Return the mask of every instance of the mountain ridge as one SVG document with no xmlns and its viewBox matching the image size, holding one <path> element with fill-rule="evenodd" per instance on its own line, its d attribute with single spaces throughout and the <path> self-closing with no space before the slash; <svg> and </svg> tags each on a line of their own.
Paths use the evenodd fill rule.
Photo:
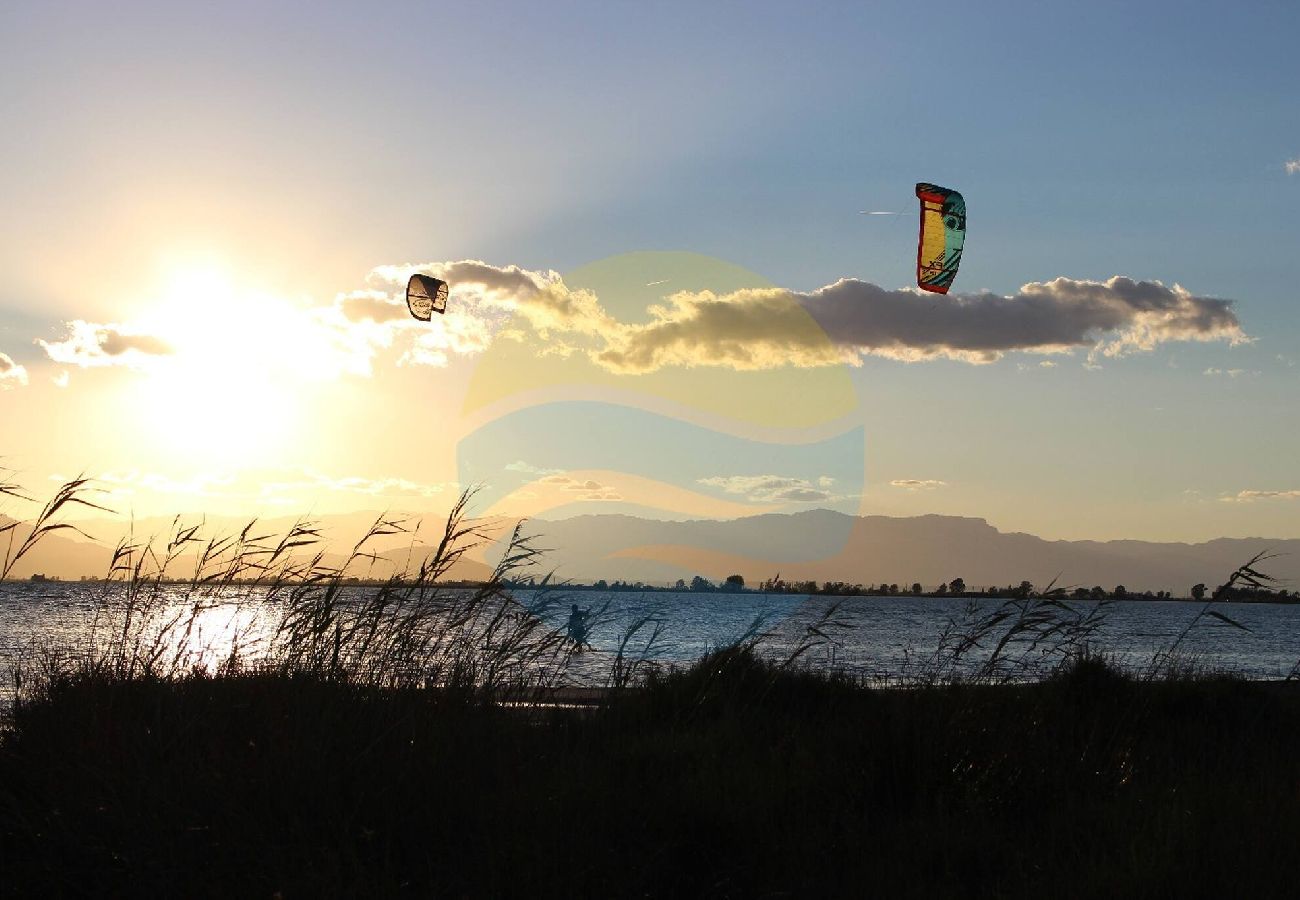
<svg viewBox="0 0 1300 900">
<path fill-rule="evenodd" d="M 1219 537 L 1200 542 L 1160 542 L 1123 538 L 1105 541 L 1045 539 L 1026 532 L 1002 532 L 983 518 L 934 514 L 905 517 L 875 515 L 855 516 L 823 508 L 789 513 L 767 513 L 735 519 L 658 520 L 620 513 L 592 513 L 560 519 L 531 518 L 526 529 L 547 552 L 543 567 L 572 582 L 620 581 L 666 584 L 700 575 L 714 581 L 740 573 L 751 585 L 780 573 L 785 580 L 935 586 L 961 576 L 970 587 L 1017 584 L 1022 580 L 1084 587 L 1124 585 L 1129 591 L 1168 590 L 1184 596 L 1194 583 L 1216 584 L 1261 550 L 1279 553 L 1266 569 L 1290 587 L 1300 578 L 1300 539 Z M 107 541 L 88 540 L 69 530 L 47 535 L 10 575 L 22 579 L 35 572 L 67 579 L 103 575 L 112 549 Z M 373 517 L 357 513 L 318 518 L 330 542 L 329 560 L 341 561 L 337 548 L 351 548 L 359 522 Z M 409 535 L 386 539 L 376 549 L 394 565 L 412 551 Z M 106 536 L 115 529 L 102 520 L 71 523 Z M 430 528 L 415 549 L 417 559 L 441 529 Z M 516 519 L 505 519 L 496 548 Z M 225 533 L 217 522 L 210 533 Z"/>
<path fill-rule="evenodd" d="M 1002 532 L 983 518 L 928 514 L 910 517 L 854 516 L 829 510 L 812 510 L 795 513 L 768 513 L 743 519 L 667 522 L 616 515 L 591 514 L 558 520 L 533 520 L 557 548 L 550 558 L 560 575 L 578 580 L 670 581 L 699 574 L 714 580 L 740 573 L 749 584 L 781 573 L 786 580 L 841 581 L 866 584 L 919 582 L 928 588 L 961 576 L 971 586 L 1018 584 L 1023 579 L 1042 585 L 1059 577 L 1058 584 L 1112 587 L 1122 584 L 1129 590 L 1170 590 L 1183 596 L 1196 583 L 1216 584 L 1259 551 L 1284 554 L 1271 561 L 1272 573 L 1289 582 L 1300 578 L 1300 539 L 1220 537 L 1201 542 L 1159 542 L 1130 539 L 1069 541 L 1044 539 L 1025 532 Z M 812 520 L 830 527 L 801 542 L 800 526 Z M 718 571 L 692 571 L 711 562 Z M 582 546 L 584 554 L 567 551 Z"/>
</svg>

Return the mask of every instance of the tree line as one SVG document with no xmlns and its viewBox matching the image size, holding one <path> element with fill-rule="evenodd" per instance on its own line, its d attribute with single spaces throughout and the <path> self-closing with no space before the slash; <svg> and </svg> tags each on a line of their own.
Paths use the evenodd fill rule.
<svg viewBox="0 0 1300 900">
<path fill-rule="evenodd" d="M 969 587 L 963 578 L 957 577 L 928 591 L 917 581 L 909 586 L 886 582 L 867 584 L 840 581 L 784 580 L 779 575 L 748 588 L 742 574 L 732 574 L 716 583 L 698 573 L 689 581 L 680 578 L 672 585 L 654 585 L 640 582 L 598 580 L 591 584 L 564 584 L 565 589 L 608 591 L 666 591 L 700 593 L 773 593 L 844 596 L 904 596 L 948 598 L 954 597 L 973 598 L 987 597 L 1010 598 L 1048 597 L 1081 601 L 1123 600 L 1204 600 L 1210 591 L 1204 583 L 1194 584 L 1185 595 L 1176 596 L 1170 591 L 1131 591 L 1121 584 L 1109 589 L 1099 585 L 1088 587 L 1059 587 L 1053 584 L 1040 588 L 1027 580 L 1003 586 Z M 1220 599 L 1241 602 L 1299 602 L 1300 593 L 1256 587 L 1229 588 Z M 520 587 L 541 586 L 525 581 L 512 586 Z"/>
</svg>

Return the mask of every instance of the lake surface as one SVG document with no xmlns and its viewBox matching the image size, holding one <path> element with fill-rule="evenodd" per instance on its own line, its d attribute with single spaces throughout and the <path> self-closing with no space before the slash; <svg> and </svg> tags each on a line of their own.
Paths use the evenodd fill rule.
<svg viewBox="0 0 1300 900">
<path fill-rule="evenodd" d="M 816 646 L 799 658 L 812 667 L 844 669 L 874 680 L 891 681 L 915 673 L 918 665 L 933 657 L 947 623 L 963 620 L 969 601 L 956 598 L 864 597 L 654 592 L 552 592 L 544 598 L 535 592 L 517 591 L 518 602 L 535 609 L 547 625 L 562 631 L 572 602 L 591 610 L 591 642 L 596 650 L 574 657 L 565 678 L 574 683 L 602 685 L 621 642 L 627 636 L 626 656 L 647 658 L 662 664 L 686 663 L 748 634 L 764 633 L 759 652 L 776 659 L 787 658 L 836 602 L 838 627 L 824 629 L 833 641 Z M 104 587 L 96 583 L 0 583 L 0 700 L 12 696 L 12 663 L 41 647 L 84 647 L 90 641 Z M 1300 659 L 1300 605 L 1221 604 L 1214 607 L 1251 630 L 1243 631 L 1206 618 L 1182 643 L 1183 656 L 1202 667 L 1263 679 L 1286 678 Z M 1111 604 L 1090 644 L 1128 668 L 1139 670 L 1172 644 L 1205 606 L 1195 602 L 1128 602 Z M 211 599 L 189 639 L 194 651 L 216 657 L 238 632 L 242 646 L 255 647 L 258 635 L 266 635 L 280 616 L 278 603 L 267 602 L 262 588 L 238 587 Z M 165 600 L 183 608 L 184 588 L 164 587 Z M 984 612 L 997 606 L 1000 601 L 988 598 L 978 604 Z M 1071 608 L 1086 611 L 1092 604 L 1080 602 Z M 653 643 L 647 640 L 656 627 L 660 631 Z M 346 588 L 356 596 L 368 588 Z M 645 623 L 628 637 L 637 622 Z"/>
</svg>

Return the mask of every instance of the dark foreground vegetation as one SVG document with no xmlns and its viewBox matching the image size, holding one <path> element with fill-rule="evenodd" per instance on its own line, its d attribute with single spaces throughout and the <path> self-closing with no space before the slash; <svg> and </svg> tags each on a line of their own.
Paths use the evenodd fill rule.
<svg viewBox="0 0 1300 900">
<path fill-rule="evenodd" d="M 511 707 L 434 689 L 387 690 L 310 677 L 239 675 L 120 679 L 83 676 L 58 679 L 17 708 L 0 757 L 0 822 L 7 896 L 327 897 L 402 896 L 754 897 L 759 896 L 1291 896 L 1300 876 L 1300 694 L 1292 684 L 1192 678 L 1139 682 L 1085 656 L 1044 682 L 1019 686 L 955 685 L 869 691 L 832 677 L 779 669 L 743 648 L 718 652 L 687 671 L 650 677 L 641 689 L 614 691 L 595 709 Z"/>
<path fill-rule="evenodd" d="M 1256 683 L 1195 673 L 1180 652 L 1186 636 L 1200 626 L 1243 628 L 1223 610 L 1229 590 L 1268 583 L 1252 559 L 1216 591 L 1183 633 L 1144 670 L 1125 674 L 1088 649 L 1108 606 L 1074 606 L 1048 593 L 970 608 L 943 633 L 937 654 L 895 687 L 881 688 L 800 667 L 801 655 L 834 635 L 834 605 L 783 662 L 763 659 L 761 630 L 681 671 L 660 671 L 646 661 L 658 627 L 649 619 L 631 625 L 612 658 L 606 690 L 586 707 L 554 703 L 575 644 L 546 624 L 566 599 L 533 596 L 525 608 L 507 590 L 538 556 L 516 528 L 489 580 L 469 590 L 448 590 L 443 579 L 461 555 L 489 539 L 485 527 L 466 518 L 464 496 L 417 567 L 360 592 L 345 591 L 353 566 L 373 560 L 367 541 L 406 532 L 404 522 L 380 520 L 342 568 L 323 567 L 310 522 L 277 537 L 255 530 L 208 539 L 183 524 L 161 543 L 125 541 L 115 554 L 99 611 L 81 647 L 35 649 L 14 674 L 14 701 L 0 725 L 0 897 L 244 897 L 1085 897 L 1292 896 L 1300 877 L 1300 683 Z M 204 644 L 208 618 L 240 603 L 230 587 L 251 574 L 267 584 L 256 605 L 275 614 Z M 84 497 L 74 481 L 44 507 L 29 535 L 4 554 L 5 569 Z M 190 573 L 180 592 L 175 570 L 187 557 Z"/>
</svg>

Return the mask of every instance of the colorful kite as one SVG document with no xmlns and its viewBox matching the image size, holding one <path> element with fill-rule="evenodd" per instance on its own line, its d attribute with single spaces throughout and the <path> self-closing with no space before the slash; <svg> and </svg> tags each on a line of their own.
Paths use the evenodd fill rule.
<svg viewBox="0 0 1300 900">
<path fill-rule="evenodd" d="M 445 313 L 448 296 L 448 286 L 446 282 L 426 275 L 414 274 L 409 278 L 406 294 L 408 309 L 413 317 L 422 321 L 431 321 L 431 314 L 435 312 L 441 314 Z"/>
<path fill-rule="evenodd" d="M 946 294 L 955 278 L 961 259 L 966 227 L 966 207 L 962 195 L 956 191 L 926 183 L 918 183 L 915 190 L 920 202 L 920 228 L 917 264 L 917 281 L 920 288 L 927 291 Z"/>
</svg>

